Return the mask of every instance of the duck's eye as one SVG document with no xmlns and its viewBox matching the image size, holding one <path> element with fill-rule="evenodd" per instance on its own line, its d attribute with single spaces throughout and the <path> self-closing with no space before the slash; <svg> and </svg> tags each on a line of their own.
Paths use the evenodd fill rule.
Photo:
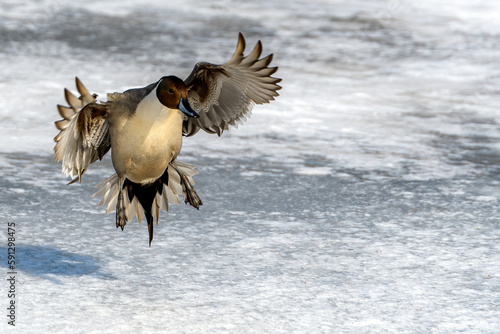
<svg viewBox="0 0 500 334">
<path fill-rule="evenodd" d="M 174 92 L 171 88 L 170 90 L 169 88 L 168 93 L 173 94 Z"/>
</svg>

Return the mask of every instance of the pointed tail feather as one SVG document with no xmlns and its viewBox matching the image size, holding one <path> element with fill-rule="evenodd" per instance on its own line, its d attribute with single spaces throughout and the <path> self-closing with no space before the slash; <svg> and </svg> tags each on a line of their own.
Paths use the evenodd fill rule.
<svg viewBox="0 0 500 334">
<path fill-rule="evenodd" d="M 151 245 L 153 238 L 153 232 L 154 228 L 153 221 L 153 216 L 150 214 L 146 214 L 146 217 L 148 225 L 149 241 L 149 247 L 151 247 Z"/>
</svg>

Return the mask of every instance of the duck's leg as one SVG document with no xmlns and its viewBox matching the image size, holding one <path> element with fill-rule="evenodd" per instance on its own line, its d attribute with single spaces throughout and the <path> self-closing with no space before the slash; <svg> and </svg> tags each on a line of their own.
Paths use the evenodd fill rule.
<svg viewBox="0 0 500 334">
<path fill-rule="evenodd" d="M 186 176 L 175 162 L 171 162 L 170 164 L 179 175 L 180 177 L 180 182 L 183 189 L 183 193 L 185 204 L 190 203 L 189 204 L 197 209 L 203 204 L 201 200 L 187 176 Z"/>
<path fill-rule="evenodd" d="M 120 179 L 119 183 L 119 187 L 118 198 L 116 208 L 116 228 L 121 227 L 123 231 L 123 229 L 127 222 L 127 199 L 125 198 L 126 188 L 124 191 L 123 186 L 124 181 Z"/>
</svg>

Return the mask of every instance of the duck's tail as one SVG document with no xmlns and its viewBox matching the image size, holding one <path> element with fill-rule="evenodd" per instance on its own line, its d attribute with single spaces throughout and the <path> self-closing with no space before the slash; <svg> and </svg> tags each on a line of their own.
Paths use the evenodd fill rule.
<svg viewBox="0 0 500 334">
<path fill-rule="evenodd" d="M 188 203 L 198 209 L 202 202 L 193 187 L 194 183 L 192 176 L 198 174 L 194 165 L 177 161 L 170 163 L 162 176 L 154 182 L 147 184 L 141 184 L 135 183 L 127 179 L 122 180 L 115 174 L 97 185 L 99 189 L 93 196 L 104 196 L 98 206 L 108 205 L 106 214 L 116 209 L 116 226 L 123 228 L 135 215 L 140 223 L 145 215 L 148 224 L 149 240 L 150 245 L 153 238 L 153 223 L 154 219 L 158 223 L 159 214 L 162 209 L 168 212 L 169 203 L 179 204 L 179 195 L 182 195 L 186 204 Z"/>
</svg>

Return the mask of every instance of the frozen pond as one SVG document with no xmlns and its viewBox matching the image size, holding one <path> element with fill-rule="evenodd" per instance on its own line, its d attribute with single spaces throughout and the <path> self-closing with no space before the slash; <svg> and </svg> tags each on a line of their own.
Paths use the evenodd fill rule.
<svg viewBox="0 0 500 334">
<path fill-rule="evenodd" d="M 4 216 L 0 236 L 2 332 L 37 333 L 381 333 L 497 333 L 500 329 L 500 137 L 500 5 L 493 1 L 456 1 L 453 6 L 443 1 L 423 1 L 416 5 L 408 1 L 201 1 L 92 1 L 81 4 L 59 0 L 33 2 L 4 1 L 0 2 L 0 187 L 0 213 Z M 57 103 L 64 103 L 62 88 L 74 89 L 74 75 L 103 99 L 106 93 L 146 85 L 167 74 L 187 76 L 197 61 L 224 62 L 233 53 L 239 30 L 245 34 L 248 51 L 260 38 L 266 54 L 272 52 L 283 87 L 275 103 L 257 107 L 246 124 L 219 137 L 201 134 L 186 139 L 179 160 L 198 165 L 195 188 L 205 204 L 198 211 L 183 204 L 161 214 L 151 249 L 148 245 L 146 224 L 129 223 L 123 232 L 115 227 L 114 214 L 106 215 L 93 196 L 96 184 L 113 173 L 109 158 L 90 167 L 81 184 L 68 185 L 52 155 Z M 7 325 L 7 222 L 16 222 L 17 306 L 16 328 Z"/>
</svg>

